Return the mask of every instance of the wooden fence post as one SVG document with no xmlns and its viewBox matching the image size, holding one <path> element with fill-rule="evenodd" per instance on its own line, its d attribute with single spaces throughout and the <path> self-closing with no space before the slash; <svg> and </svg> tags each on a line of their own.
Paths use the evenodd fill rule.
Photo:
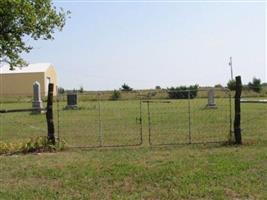
<svg viewBox="0 0 267 200">
<path fill-rule="evenodd" d="M 242 144 L 242 139 L 240 123 L 241 119 L 241 105 L 240 100 L 242 91 L 242 87 L 241 76 L 237 76 L 236 78 L 236 82 L 235 99 L 235 113 L 234 126 L 235 144 Z"/>
<path fill-rule="evenodd" d="M 54 144 L 56 143 L 55 138 L 55 131 L 53 119 L 53 96 L 54 84 L 50 83 L 49 82 L 48 90 L 47 107 L 46 117 L 47 121 L 48 135 L 48 141 Z"/>
</svg>

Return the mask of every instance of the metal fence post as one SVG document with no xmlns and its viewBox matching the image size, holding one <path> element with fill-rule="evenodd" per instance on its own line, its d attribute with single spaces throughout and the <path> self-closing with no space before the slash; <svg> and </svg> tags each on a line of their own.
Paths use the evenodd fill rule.
<svg viewBox="0 0 267 200">
<path fill-rule="evenodd" d="M 51 82 L 48 87 L 48 91 L 47 108 L 46 117 L 47 121 L 48 135 L 48 141 L 52 143 L 53 144 L 55 144 L 55 131 L 53 119 L 53 92 L 54 86 Z"/>
<path fill-rule="evenodd" d="M 98 116 L 99 130 L 99 142 L 100 148 L 103 144 L 102 128 L 101 113 L 101 107 L 100 98 L 100 94 L 98 94 Z"/>
<path fill-rule="evenodd" d="M 147 101 L 148 115 L 148 124 L 149 138 L 149 144 L 152 145 L 151 138 L 151 119 L 150 110 L 149 101 Z"/>
<path fill-rule="evenodd" d="M 139 106 L 140 110 L 140 120 L 139 118 L 140 122 L 140 145 L 143 144 L 143 132 L 142 134 L 143 130 L 143 126 L 142 128 L 143 124 L 142 115 L 142 99 L 140 95 L 139 94 L 140 98 L 140 108 Z"/>
<path fill-rule="evenodd" d="M 189 144 L 193 143 L 192 142 L 191 133 L 191 104 L 190 100 L 191 102 L 190 98 L 191 100 L 190 94 L 191 96 L 190 91 L 188 91 L 188 121 L 189 125 L 188 123 L 189 127 L 189 136 L 188 134 L 189 138 Z"/>
<path fill-rule="evenodd" d="M 241 96 L 242 88 L 241 76 L 237 76 L 236 79 L 236 83 L 235 100 L 235 115 L 234 126 L 235 144 L 242 144 L 241 127 L 240 128 L 241 114 L 241 109 L 240 100 Z"/>
<path fill-rule="evenodd" d="M 60 140 L 60 114 L 59 111 L 60 113 L 59 106 L 60 100 L 59 99 L 59 95 L 57 95 L 57 137 L 59 142 Z"/>
<path fill-rule="evenodd" d="M 229 121 L 230 119 L 229 123 L 229 127 L 230 125 L 229 130 L 229 141 L 230 143 L 233 139 L 233 137 L 232 132 L 233 134 L 232 127 L 232 98 L 231 91 L 227 90 L 229 98 Z"/>
</svg>

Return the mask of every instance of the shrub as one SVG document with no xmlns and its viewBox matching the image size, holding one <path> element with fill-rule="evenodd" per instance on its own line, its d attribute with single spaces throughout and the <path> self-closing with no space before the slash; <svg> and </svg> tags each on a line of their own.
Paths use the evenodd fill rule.
<svg viewBox="0 0 267 200">
<path fill-rule="evenodd" d="M 79 93 L 83 93 L 84 91 L 84 89 L 82 85 L 79 90 Z"/>
<path fill-rule="evenodd" d="M 124 91 L 132 91 L 133 90 L 130 86 L 125 83 L 121 86 L 121 90 Z"/>
<path fill-rule="evenodd" d="M 64 144 L 66 143 L 62 140 L 55 145 L 51 144 L 48 140 L 47 137 L 38 137 L 36 138 L 32 138 L 30 139 L 26 142 L 22 142 L 6 143 L 2 141 L 0 141 L 0 155 L 5 154 L 11 154 L 24 153 L 43 152 L 53 152 L 55 151 L 64 149 Z"/>
<path fill-rule="evenodd" d="M 59 87 L 58 90 L 59 95 L 60 94 L 64 94 L 65 93 L 65 89 L 63 87 Z"/>
<path fill-rule="evenodd" d="M 234 80 L 229 80 L 227 84 L 228 89 L 232 91 L 234 91 L 236 88 L 236 81 Z"/>
<path fill-rule="evenodd" d="M 115 90 L 114 90 L 111 96 L 111 100 L 118 100 L 119 99 L 121 95 L 119 91 Z"/>
<path fill-rule="evenodd" d="M 192 85 L 188 87 L 185 86 L 175 87 L 168 88 L 168 94 L 169 98 L 174 99 L 188 99 L 188 98 L 192 99 L 196 97 L 197 95 L 198 89 L 198 85 Z"/>
<path fill-rule="evenodd" d="M 222 88 L 224 87 L 220 84 L 217 84 L 213 87 L 218 88 Z"/>
<path fill-rule="evenodd" d="M 248 84 L 248 88 L 258 93 L 262 90 L 261 80 L 254 77 L 251 83 L 250 81 Z"/>
<path fill-rule="evenodd" d="M 148 92 L 146 96 L 147 99 L 149 99 L 157 95 L 157 92 L 155 91 L 150 91 L 152 92 Z"/>
</svg>

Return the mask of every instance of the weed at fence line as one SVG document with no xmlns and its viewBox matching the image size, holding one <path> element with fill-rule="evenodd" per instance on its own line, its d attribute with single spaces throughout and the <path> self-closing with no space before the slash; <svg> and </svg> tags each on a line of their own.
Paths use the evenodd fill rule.
<svg viewBox="0 0 267 200">
<path fill-rule="evenodd" d="M 32 138 L 30 139 L 26 142 L 11 142 L 7 143 L 2 141 L 0 141 L 0 155 L 6 154 L 4 155 L 10 155 L 22 153 L 24 154 L 29 153 L 34 153 L 49 152 L 53 152 L 62 150 L 65 148 L 65 144 L 64 140 L 60 140 L 56 145 L 50 144 L 52 143 L 48 141 L 47 137 L 35 137 L 37 138 Z"/>
</svg>

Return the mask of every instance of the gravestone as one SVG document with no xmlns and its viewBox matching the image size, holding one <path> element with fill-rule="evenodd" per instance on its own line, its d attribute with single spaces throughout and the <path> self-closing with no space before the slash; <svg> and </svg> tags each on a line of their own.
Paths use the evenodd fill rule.
<svg viewBox="0 0 267 200">
<path fill-rule="evenodd" d="M 43 104 L 42 106 L 41 94 L 41 90 L 40 83 L 37 81 L 36 80 L 33 84 L 33 97 L 32 108 L 37 110 L 33 111 L 35 113 L 40 113 L 42 112 Z"/>
<path fill-rule="evenodd" d="M 68 109 L 76 109 L 78 108 L 77 101 L 77 93 L 71 92 L 72 93 L 67 93 L 67 104 L 65 108 Z"/>
<path fill-rule="evenodd" d="M 207 108 L 217 108 L 215 101 L 215 93 L 213 89 L 210 89 L 208 92 L 208 101 Z"/>
</svg>

